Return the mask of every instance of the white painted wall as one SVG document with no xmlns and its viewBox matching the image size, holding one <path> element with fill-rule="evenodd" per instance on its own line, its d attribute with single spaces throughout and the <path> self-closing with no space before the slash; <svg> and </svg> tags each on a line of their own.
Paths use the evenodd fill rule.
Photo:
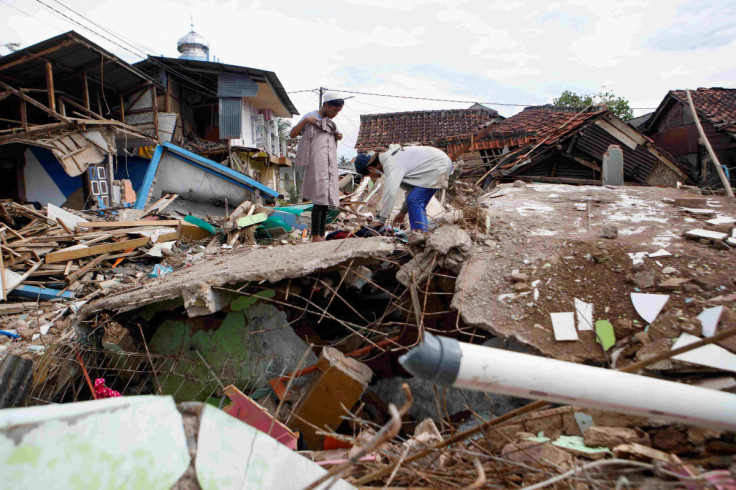
<svg viewBox="0 0 736 490">
<path fill-rule="evenodd" d="M 50 203 L 60 207 L 65 203 L 67 199 L 57 185 L 52 179 L 30 149 L 26 149 L 24 154 L 25 158 L 24 175 L 25 195 L 27 200 L 31 202 L 37 201 L 44 205 Z"/>
<path fill-rule="evenodd" d="M 152 198 L 156 199 L 166 193 L 177 193 L 184 199 L 202 203 L 209 203 L 215 201 L 224 201 L 226 197 L 229 203 L 239 203 L 243 201 L 250 195 L 248 191 L 213 174 L 185 162 L 169 154 L 164 153 L 158 167 Z"/>
</svg>

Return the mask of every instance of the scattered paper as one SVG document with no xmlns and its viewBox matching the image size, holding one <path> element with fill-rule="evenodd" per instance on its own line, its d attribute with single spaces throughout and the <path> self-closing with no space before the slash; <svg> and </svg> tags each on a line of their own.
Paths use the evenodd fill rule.
<svg viewBox="0 0 736 490">
<path fill-rule="evenodd" d="M 608 320 L 598 320 L 595 325 L 596 336 L 596 340 L 602 347 L 604 351 L 608 351 L 616 342 L 615 334 L 613 326 Z"/>
<path fill-rule="evenodd" d="M 556 341 L 578 341 L 578 336 L 575 326 L 575 316 L 574 312 L 563 312 L 559 313 L 550 313 L 555 337 Z"/>
<path fill-rule="evenodd" d="M 647 257 L 647 252 L 638 252 L 634 253 L 628 253 L 628 256 L 632 259 L 633 265 L 637 265 L 638 264 L 643 263 L 643 259 L 646 255 Z"/>
<path fill-rule="evenodd" d="M 646 322 L 650 324 L 654 322 L 669 298 L 669 295 L 650 294 L 640 293 L 631 293 L 631 300 L 633 305 L 637 312 Z"/>
<path fill-rule="evenodd" d="M 42 335 L 46 335 L 51 327 L 53 326 L 53 323 L 46 323 L 48 324 L 41 325 L 40 328 L 40 332 Z"/>
<path fill-rule="evenodd" d="M 574 302 L 577 319 L 577 327 L 578 331 L 593 330 L 593 303 L 587 303 L 575 297 Z"/>
<path fill-rule="evenodd" d="M 706 337 L 712 337 L 715 335 L 716 329 L 723 311 L 724 307 L 723 305 L 703 310 L 696 318 L 701 322 L 702 328 L 702 335 Z"/>
<path fill-rule="evenodd" d="M 717 369 L 736 372 L 736 355 L 721 347 L 713 344 L 709 344 L 690 351 L 674 356 L 673 359 L 694 364 L 710 367 Z M 673 346 L 673 350 L 686 346 L 699 341 L 698 337 L 685 333 L 683 333 Z"/>
<path fill-rule="evenodd" d="M 663 249 L 661 249 L 657 251 L 649 254 L 650 259 L 651 258 L 662 257 L 670 256 L 673 254 Z"/>
</svg>

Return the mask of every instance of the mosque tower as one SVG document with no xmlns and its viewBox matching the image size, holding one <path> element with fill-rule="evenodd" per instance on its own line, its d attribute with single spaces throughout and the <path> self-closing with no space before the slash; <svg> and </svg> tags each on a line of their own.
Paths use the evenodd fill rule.
<svg viewBox="0 0 736 490">
<path fill-rule="evenodd" d="M 178 58 L 192 60 L 209 61 L 209 43 L 205 38 L 194 31 L 192 22 L 190 32 L 189 32 L 180 38 L 177 43 L 177 49 L 181 54 Z"/>
</svg>

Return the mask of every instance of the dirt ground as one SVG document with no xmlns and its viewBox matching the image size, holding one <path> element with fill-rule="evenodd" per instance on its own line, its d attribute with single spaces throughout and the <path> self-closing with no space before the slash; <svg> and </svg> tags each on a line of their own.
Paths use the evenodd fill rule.
<svg viewBox="0 0 736 490">
<path fill-rule="evenodd" d="M 486 200 L 492 224 L 485 245 L 466 266 L 458 281 L 455 302 L 466 323 L 487 329 L 505 338 L 512 338 L 546 355 L 575 362 L 611 363 L 611 354 L 620 346 L 620 364 L 636 351 L 624 348 L 624 341 L 609 351 L 607 360 L 592 331 L 581 332 L 579 342 L 555 342 L 549 313 L 575 312 L 574 298 L 594 304 L 594 321 L 606 319 L 613 323 L 618 340 L 645 329 L 647 324 L 635 311 L 630 299 L 631 292 L 669 294 L 670 298 L 659 317 L 648 330 L 651 339 L 676 338 L 682 331 L 698 335 L 701 324 L 695 318 L 704 308 L 715 306 L 710 299 L 731 294 L 736 290 L 733 273 L 736 257 L 734 250 L 719 250 L 710 245 L 682 237 L 685 231 L 697 228 L 731 232 L 733 225 L 710 226 L 704 222 L 717 216 L 699 217 L 674 206 L 673 199 L 685 197 L 707 198 L 680 189 L 628 186 L 617 188 L 537 184 L 520 187 L 505 183 L 498 192 Z M 722 215 L 736 217 L 736 203 L 723 197 L 708 197 L 704 207 Z M 688 283 L 673 290 L 661 290 L 657 285 L 671 277 L 689 279 Z M 653 285 L 632 283 L 634 274 L 653 272 Z M 600 237 L 605 226 L 617 227 L 619 237 L 610 239 Z M 510 278 L 514 270 L 528 276 L 520 285 Z M 669 252 L 670 256 L 651 258 L 646 255 L 663 249 Z M 644 255 L 636 263 L 629 254 Z M 726 304 L 733 309 L 734 301 Z"/>
</svg>

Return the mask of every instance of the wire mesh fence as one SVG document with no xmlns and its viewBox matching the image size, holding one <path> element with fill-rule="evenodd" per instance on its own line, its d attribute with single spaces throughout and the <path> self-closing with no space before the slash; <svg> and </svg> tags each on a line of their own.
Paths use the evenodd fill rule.
<svg viewBox="0 0 736 490">
<path fill-rule="evenodd" d="M 208 362 L 192 351 L 190 356 L 157 355 L 138 352 L 126 352 L 86 347 L 79 344 L 68 343 L 59 345 L 43 354 L 35 363 L 32 388 L 26 402 L 26 406 L 83 401 L 93 399 L 91 384 L 98 378 L 104 379 L 106 386 L 126 396 L 148 394 L 173 396 L 177 402 L 190 401 L 215 401 L 223 396 L 223 388 L 231 384 L 255 398 L 265 395 L 270 388 L 267 380 L 288 374 L 287 366 L 294 366 L 297 360 L 275 355 L 262 356 L 245 361 L 226 359 L 220 361 Z"/>
</svg>

